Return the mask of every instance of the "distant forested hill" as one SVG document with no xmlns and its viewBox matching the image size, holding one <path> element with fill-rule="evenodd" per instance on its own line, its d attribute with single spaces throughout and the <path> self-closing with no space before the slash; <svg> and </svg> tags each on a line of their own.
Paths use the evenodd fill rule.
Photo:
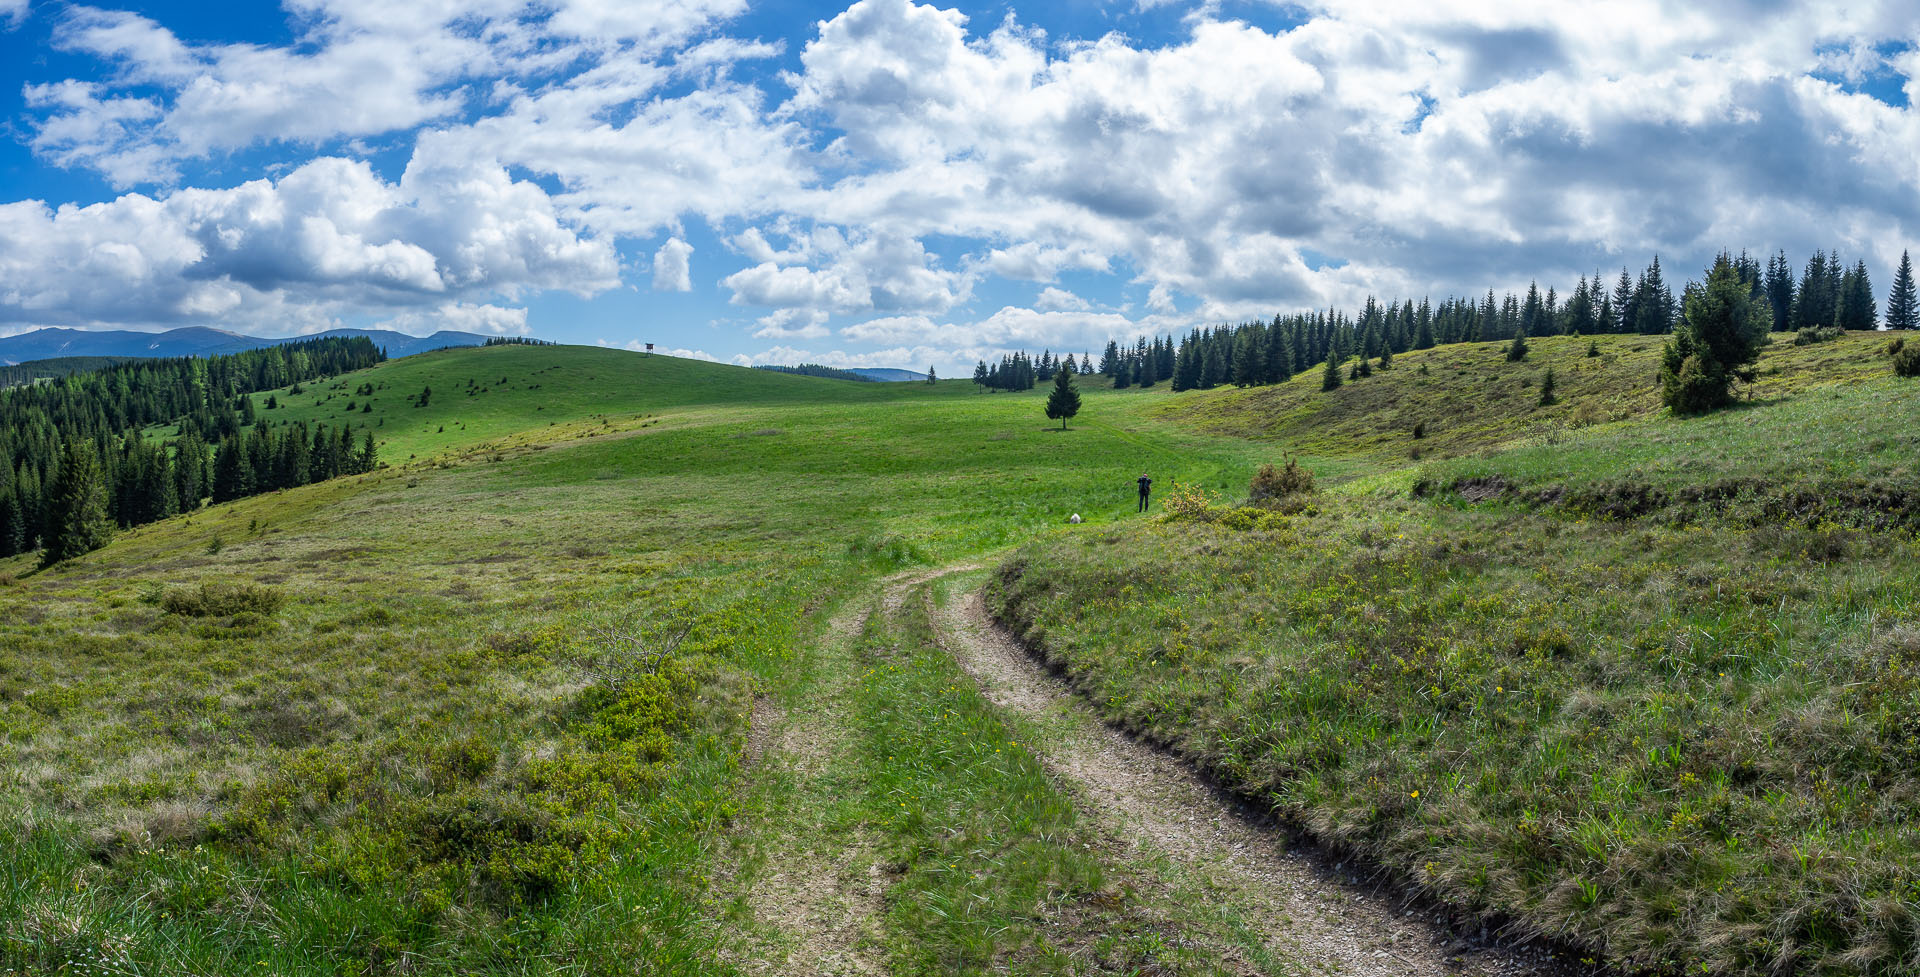
<svg viewBox="0 0 1920 977">
<path fill-rule="evenodd" d="M 0 366 L 0 390 L 45 379 L 57 378 L 76 372 L 100 369 L 129 361 L 131 357 L 76 356 L 34 361 L 17 365 Z"/>
<path fill-rule="evenodd" d="M 250 392 L 306 382 L 373 366 L 385 358 L 365 337 L 316 339 L 219 356 L 137 360 L 90 371 L 71 372 L 56 383 L 31 383 L 0 392 L 0 557 L 45 548 L 50 563 L 103 545 L 113 526 L 131 527 L 197 509 L 207 497 L 222 501 L 370 470 L 377 464 L 373 436 L 365 421 L 310 426 L 303 422 L 272 424 L 257 418 Z M 179 436 L 163 442 L 145 437 L 148 428 L 173 425 Z"/>
<path fill-rule="evenodd" d="M 796 366 L 764 365 L 753 367 L 756 369 L 795 375 L 860 382 L 874 382 L 877 378 L 866 376 L 861 371 L 847 370 L 816 364 L 803 364 Z"/>
</svg>

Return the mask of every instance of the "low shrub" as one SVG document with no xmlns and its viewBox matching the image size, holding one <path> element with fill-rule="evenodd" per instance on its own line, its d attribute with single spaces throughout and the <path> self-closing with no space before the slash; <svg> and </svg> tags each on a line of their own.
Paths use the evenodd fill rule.
<svg viewBox="0 0 1920 977">
<path fill-rule="evenodd" d="M 1888 347 L 1888 352 L 1895 374 L 1902 377 L 1920 377 L 1920 343 L 1908 344 L 1904 337 L 1893 340 Z"/>
<path fill-rule="evenodd" d="M 1818 327 L 1803 328 L 1797 331 L 1794 341 L 1794 346 L 1805 346 L 1840 339 L 1844 334 L 1844 330 L 1836 327 Z"/>
<path fill-rule="evenodd" d="M 266 617 L 276 613 L 284 603 L 284 595 L 276 589 L 243 582 L 208 582 L 195 587 L 172 588 L 161 595 L 159 603 L 164 612 L 178 616 L 199 617 L 226 616 L 249 613 Z"/>
<path fill-rule="evenodd" d="M 1294 458 L 1288 458 L 1283 468 L 1277 468 L 1270 463 L 1262 466 L 1252 478 L 1249 488 L 1249 500 L 1255 504 L 1262 504 L 1296 495 L 1309 494 L 1315 490 L 1313 475 L 1309 470 L 1302 468 Z M 1425 427 L 1421 426 L 1416 429 L 1423 433 Z"/>
<path fill-rule="evenodd" d="M 1212 507 L 1203 490 L 1197 485 L 1183 485 L 1176 482 L 1163 503 L 1163 509 L 1166 519 L 1171 521 L 1184 520 L 1207 520 L 1211 515 Z"/>
</svg>

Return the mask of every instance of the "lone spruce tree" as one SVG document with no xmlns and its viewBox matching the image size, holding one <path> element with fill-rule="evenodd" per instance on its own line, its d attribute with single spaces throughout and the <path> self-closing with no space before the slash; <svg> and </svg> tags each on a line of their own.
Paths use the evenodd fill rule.
<svg viewBox="0 0 1920 977">
<path fill-rule="evenodd" d="M 42 559 L 43 565 L 50 565 L 82 555 L 106 545 L 113 533 L 113 524 L 108 515 L 105 480 L 91 443 L 70 440 L 65 445 L 46 504 L 46 544 Z"/>
<path fill-rule="evenodd" d="M 1067 370 L 1056 370 L 1054 374 L 1054 385 L 1048 396 L 1045 408 L 1046 415 L 1051 419 L 1060 419 L 1062 426 L 1061 430 L 1066 430 L 1068 419 L 1076 415 L 1080 409 L 1081 399 L 1074 383 L 1074 372 Z"/>
<path fill-rule="evenodd" d="M 1908 330 L 1920 328 L 1920 304 L 1916 300 L 1916 287 L 1909 255 L 1904 250 L 1888 300 L 1886 320 L 1887 329 Z"/>
<path fill-rule="evenodd" d="M 1770 330 L 1770 310 L 1764 302 L 1756 302 L 1730 258 L 1724 252 L 1717 257 L 1703 285 L 1688 287 L 1684 301 L 1682 320 L 1665 350 L 1661 375 L 1663 401 L 1678 414 L 1698 414 L 1726 405 L 1733 400 L 1732 384 L 1737 380 L 1752 384 L 1755 375 L 1750 366 L 1757 360 L 1762 342 Z"/>
</svg>

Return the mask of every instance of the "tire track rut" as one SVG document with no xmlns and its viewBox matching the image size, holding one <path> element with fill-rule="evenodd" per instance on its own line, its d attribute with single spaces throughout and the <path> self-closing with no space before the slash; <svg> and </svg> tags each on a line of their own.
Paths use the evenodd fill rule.
<svg viewBox="0 0 1920 977">
<path fill-rule="evenodd" d="M 1132 848 L 1135 858 L 1162 855 L 1199 875 L 1209 890 L 1230 901 L 1273 952 L 1294 958 L 1311 972 L 1383 977 L 1436 974 L 1506 977 L 1567 973 L 1545 948 L 1468 946 L 1420 913 L 1402 906 L 1392 895 L 1349 882 L 1312 855 L 1290 849 L 1289 838 L 1171 756 L 1107 725 L 987 612 L 983 592 L 977 588 L 932 611 L 943 644 L 997 706 L 1026 715 L 1051 732 L 1034 753 L 1066 785 L 1109 836 Z M 900 606 L 892 594 L 945 575 L 940 573 L 898 579 L 888 588 L 890 606 Z"/>
</svg>

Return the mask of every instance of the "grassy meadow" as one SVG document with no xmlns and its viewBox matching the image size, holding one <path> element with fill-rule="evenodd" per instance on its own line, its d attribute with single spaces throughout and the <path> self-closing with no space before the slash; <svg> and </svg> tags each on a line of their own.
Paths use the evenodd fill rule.
<svg viewBox="0 0 1920 977">
<path fill-rule="evenodd" d="M 1448 901 L 1591 947 L 1597 957 L 1669 972 L 1879 974 L 1920 973 L 1920 572 L 1912 502 L 1920 488 L 1920 387 L 1890 379 L 1875 336 L 1769 352 L 1754 402 L 1701 420 L 1601 405 L 1602 423 L 1518 422 L 1508 443 L 1469 450 L 1502 423 L 1473 389 L 1586 357 L 1586 340 L 1537 340 L 1529 364 L 1487 363 L 1459 402 L 1460 424 L 1432 420 L 1450 457 L 1390 465 L 1371 460 L 1417 441 L 1353 402 L 1385 393 L 1291 386 L 1202 396 L 1195 410 L 1211 430 L 1259 416 L 1248 402 L 1290 403 L 1336 421 L 1297 441 L 1286 418 L 1267 431 L 1286 445 L 1337 457 L 1325 470 L 1371 472 L 1271 508 L 1242 507 L 1226 492 L 1181 519 L 1029 543 L 1001 568 L 993 595 L 1000 612 L 1115 721 L 1165 743 L 1315 834 L 1374 858 L 1404 881 Z M 1467 347 L 1399 358 L 1389 382 L 1418 388 L 1497 348 Z M 1578 417 L 1589 395 L 1576 366 L 1563 366 L 1562 404 L 1522 411 Z M 1614 337 L 1615 349 L 1656 340 Z"/>
<path fill-rule="evenodd" d="M 0 849 L 0 973 L 724 973 L 752 877 L 714 883 L 737 809 L 753 701 L 804 702 L 831 671 L 817 666 L 825 617 L 898 568 L 986 554 L 1052 530 L 1075 510 L 1095 523 L 1131 515 L 1137 470 L 1185 480 L 1243 480 L 1258 451 L 1140 416 L 1154 398 L 1089 391 L 1084 420 L 1063 434 L 1041 412 L 1042 395 L 984 395 L 968 384 L 850 384 L 607 350 L 518 346 L 429 353 L 288 392 L 262 420 L 321 419 L 368 383 L 377 391 L 365 420 L 391 468 L 210 508 L 121 534 L 108 548 L 43 572 L 24 557 L 0 568 L 0 814 L 15 842 Z M 954 937 L 990 963 L 999 922 L 979 918 Z M 1097 885 L 1097 870 L 1082 856 L 1062 885 Z M 399 394 L 434 390 L 424 409 Z M 945 972 L 927 960 L 903 972 Z"/>
<path fill-rule="evenodd" d="M 0 567 L 0 974 L 781 974 L 799 933 L 871 916 L 842 939 L 851 970 L 903 973 L 1216 973 L 1241 926 L 1187 878 L 1120 858 L 1028 748 L 1029 730 L 988 703 L 940 645 L 927 615 L 956 583 L 882 603 L 881 580 L 976 562 L 998 608 L 1111 719 L 1156 739 L 1327 840 L 1365 853 L 1444 901 L 1584 943 L 1611 959 L 1690 972 L 1920 973 L 1919 800 L 1920 635 L 1911 500 L 1918 388 L 1890 381 L 1872 336 L 1769 350 L 1752 404 L 1704 420 L 1672 420 L 1654 410 L 1657 338 L 1545 339 L 1518 365 L 1487 343 L 1402 355 L 1392 369 L 1322 394 L 1316 372 L 1272 388 L 1184 393 L 1093 389 L 1066 433 L 1041 413 L 1046 391 L 985 395 L 968 382 L 855 384 L 595 348 L 511 346 L 440 351 L 253 397 L 261 422 L 353 423 L 379 439 L 382 470 L 214 506 L 120 534 L 109 547 L 43 571 L 25 556 Z M 1300 454 L 1323 490 L 1277 510 L 1233 507 L 1260 463 Z M 1134 515 L 1133 478 L 1211 503 L 1175 521 Z M 767 717 L 786 717 L 800 765 L 762 764 Z M 1541 407 L 1535 384 L 1554 365 L 1561 401 Z M 816 914 L 782 926 L 768 899 Z M 1249 948 L 1260 973 L 1297 972 Z"/>
</svg>

